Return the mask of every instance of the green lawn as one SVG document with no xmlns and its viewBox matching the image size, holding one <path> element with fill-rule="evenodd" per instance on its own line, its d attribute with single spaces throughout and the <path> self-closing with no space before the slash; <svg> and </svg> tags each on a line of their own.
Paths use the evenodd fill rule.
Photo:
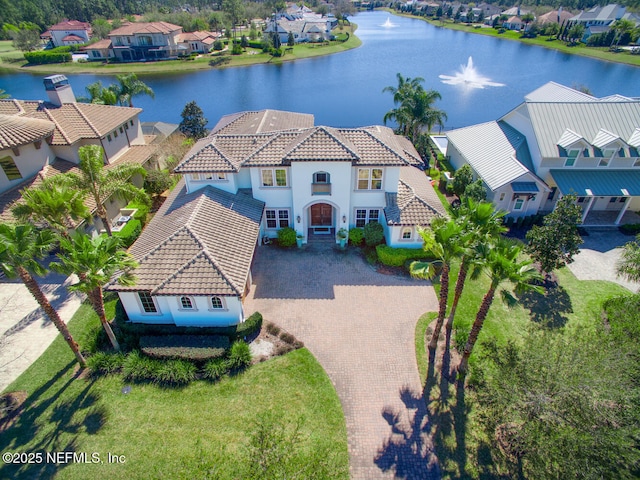
<svg viewBox="0 0 640 480">
<path fill-rule="evenodd" d="M 292 51 L 285 52 L 285 56 L 277 58 L 263 53 L 258 49 L 247 48 L 246 52 L 241 55 L 226 55 L 231 61 L 220 67 L 210 67 L 209 62 L 219 57 L 214 54 L 203 55 L 195 60 L 172 60 L 156 62 L 134 63 L 113 63 L 105 64 L 101 62 L 73 63 L 27 66 L 23 58 L 22 52 L 14 50 L 10 42 L 0 42 L 0 59 L 4 58 L 23 59 L 18 62 L 12 62 L 0 61 L 0 68 L 13 69 L 35 73 L 81 73 L 104 74 L 112 75 L 132 72 L 137 74 L 154 73 L 179 73 L 207 69 L 273 63 L 280 63 L 313 57 L 333 54 L 359 47 L 362 42 L 355 34 L 358 25 L 352 23 L 351 26 L 340 27 L 336 30 L 338 37 L 349 32 L 349 39 L 345 42 L 334 41 L 327 44 L 300 43 L 294 46 Z"/>
<path fill-rule="evenodd" d="M 214 384 L 199 380 L 184 388 L 161 388 L 152 384 L 133 385 L 130 393 L 122 394 L 124 384 L 120 376 L 75 378 L 73 355 L 59 335 L 51 346 L 7 391 L 26 390 L 28 395 L 24 410 L 15 424 L 1 435 L 0 451 L 26 453 L 68 451 L 99 454 L 103 464 L 73 463 L 65 465 L 35 464 L 20 466 L 0 465 L 0 478 L 68 478 L 72 479 L 101 478 L 117 479 L 174 478 L 241 478 L 248 461 L 247 445 L 258 418 L 271 411 L 288 430 L 301 418 L 301 440 L 295 451 L 295 464 L 302 466 L 323 462 L 331 473 L 328 478 L 348 478 L 348 459 L 345 423 L 338 397 L 326 374 L 306 348 L 253 366 L 243 374 Z M 70 322 L 70 329 L 81 344 L 99 327 L 98 317 L 84 304 Z M 125 455 L 125 463 L 107 463 L 109 455 Z M 112 317 L 114 309 L 114 301 L 108 305 Z"/>
<path fill-rule="evenodd" d="M 425 394 L 431 418 L 433 440 L 444 478 L 496 478 L 497 474 L 494 470 L 487 446 L 492 440 L 485 437 L 477 425 L 474 408 L 474 394 L 472 389 L 458 389 L 440 376 L 437 370 L 427 372 L 428 356 L 425 347 L 425 332 L 429 323 L 436 317 L 434 312 L 421 317 L 416 326 L 416 352 L 421 378 L 425 385 Z M 579 281 L 568 269 L 564 268 L 557 272 L 559 287 L 545 297 L 531 296 L 512 309 L 507 308 L 497 294 L 470 361 L 473 376 L 473 366 L 481 351 L 483 339 L 493 337 L 502 342 L 512 339 L 517 341 L 533 322 L 549 322 L 560 334 L 569 329 L 589 327 L 600 320 L 599 310 L 602 301 L 615 295 L 629 294 L 628 290 L 614 283 L 603 281 Z M 481 301 L 488 287 L 488 278 L 484 276 L 475 281 L 468 280 L 457 311 L 454 329 L 469 330 Z M 449 302 L 453 298 L 457 267 L 451 273 Z M 453 336 L 452 347 L 456 344 Z"/>
<path fill-rule="evenodd" d="M 527 44 L 560 51 L 564 53 L 579 55 L 618 63 L 622 63 L 636 66 L 640 66 L 640 55 L 632 55 L 629 51 L 624 51 L 616 53 L 610 51 L 605 47 L 588 47 L 582 43 L 577 45 L 567 45 L 566 42 L 558 40 L 551 40 L 546 36 L 541 36 L 531 39 L 521 38 L 521 33 L 514 31 L 506 31 L 502 34 L 498 33 L 498 30 L 490 27 L 482 27 L 478 28 L 474 25 L 470 25 L 463 23 L 455 23 L 451 20 L 446 19 L 438 20 L 406 14 L 400 14 L 393 10 L 387 9 L 390 13 L 410 18 L 419 19 L 426 21 L 434 26 L 472 33 L 496 37 L 508 40 L 517 41 Z"/>
</svg>

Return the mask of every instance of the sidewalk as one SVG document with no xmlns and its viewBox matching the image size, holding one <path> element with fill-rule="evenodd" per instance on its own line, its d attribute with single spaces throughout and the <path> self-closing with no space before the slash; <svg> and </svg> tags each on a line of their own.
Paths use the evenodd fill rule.
<svg viewBox="0 0 640 480">
<path fill-rule="evenodd" d="M 20 280 L 2 278 L 0 282 L 0 393 L 28 368 L 47 348 L 59 333 L 55 326 L 46 317 L 35 300 Z M 80 305 L 83 297 L 78 294 L 69 292 L 67 287 L 74 282 L 71 277 L 67 278 L 53 272 L 43 278 L 37 279 L 43 291 L 59 314 L 63 321 L 68 322 Z"/>
</svg>

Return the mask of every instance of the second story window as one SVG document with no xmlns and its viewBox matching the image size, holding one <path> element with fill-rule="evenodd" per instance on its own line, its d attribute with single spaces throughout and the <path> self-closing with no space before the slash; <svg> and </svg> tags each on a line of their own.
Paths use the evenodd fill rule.
<svg viewBox="0 0 640 480">
<path fill-rule="evenodd" d="M 378 168 L 358 168 L 357 190 L 380 190 L 382 187 L 382 179 L 383 173 L 382 169 Z"/>
<path fill-rule="evenodd" d="M 574 166 L 579 152 L 578 150 L 573 150 L 569 151 L 568 156 L 565 162 L 565 167 L 570 167 Z"/>
<path fill-rule="evenodd" d="M 271 169 L 261 169 L 262 185 L 264 187 L 288 187 L 286 169 L 275 168 Z"/>
</svg>

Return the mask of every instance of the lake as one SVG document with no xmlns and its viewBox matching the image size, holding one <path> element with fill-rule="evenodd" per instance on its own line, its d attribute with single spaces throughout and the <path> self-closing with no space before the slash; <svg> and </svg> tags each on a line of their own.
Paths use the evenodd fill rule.
<svg viewBox="0 0 640 480">
<path fill-rule="evenodd" d="M 222 115 L 239 111 L 270 108 L 315 114 L 316 125 L 352 127 L 382 123 L 383 115 L 393 107 L 391 93 L 382 93 L 384 86 L 397 85 L 396 75 L 425 78 L 425 88 L 438 90 L 443 98 L 435 105 L 447 113 L 446 129 L 451 129 L 497 119 L 521 103 L 525 94 L 551 80 L 568 86 L 585 85 L 598 97 L 617 93 L 628 96 L 640 96 L 640 68 L 595 60 L 510 41 L 436 27 L 417 19 L 392 16 L 385 12 L 362 12 L 352 18 L 358 25 L 357 35 L 364 41 L 360 48 L 333 55 L 277 65 L 261 65 L 195 72 L 140 76 L 156 93 L 155 99 L 143 96 L 134 98 L 134 106 L 144 108 L 141 120 L 179 123 L 181 112 L 187 102 L 196 100 L 212 127 Z M 28 100 L 46 99 L 41 75 L 21 73 L 0 73 L 0 87 L 16 98 Z M 504 85 L 473 89 L 470 82 L 446 84 L 440 76 L 459 77 L 471 55 L 476 77 L 484 77 L 484 81 Z M 86 86 L 98 80 L 107 85 L 115 81 L 113 77 L 87 74 L 67 75 L 77 97 L 84 95 Z"/>
</svg>

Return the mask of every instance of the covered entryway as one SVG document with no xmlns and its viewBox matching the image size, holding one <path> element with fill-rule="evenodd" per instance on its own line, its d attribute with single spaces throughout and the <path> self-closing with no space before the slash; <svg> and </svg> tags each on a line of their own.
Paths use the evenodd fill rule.
<svg viewBox="0 0 640 480">
<path fill-rule="evenodd" d="M 323 203 L 317 203 L 310 206 L 309 210 L 310 222 L 309 224 L 311 232 L 315 234 L 331 234 L 334 224 L 334 209 L 331 204 Z"/>
</svg>

